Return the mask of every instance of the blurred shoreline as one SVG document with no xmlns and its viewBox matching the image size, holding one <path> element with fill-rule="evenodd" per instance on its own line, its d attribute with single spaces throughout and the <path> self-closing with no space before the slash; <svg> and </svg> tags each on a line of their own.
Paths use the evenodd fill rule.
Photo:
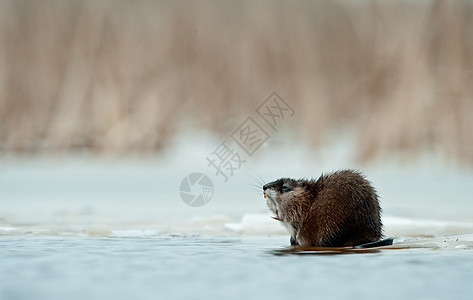
<svg viewBox="0 0 473 300">
<path fill-rule="evenodd" d="M 273 91 L 277 91 L 295 110 L 298 119 L 289 125 L 288 131 L 301 142 L 315 147 L 323 145 L 330 136 L 349 127 L 357 143 L 353 149 L 359 162 L 366 162 L 382 154 L 403 153 L 409 156 L 428 150 L 441 153 L 444 158 L 471 165 L 473 161 L 473 100 L 473 3 L 469 1 L 360 2 L 338 1 L 218 1 L 29 1 L 7 0 L 0 2 L 0 155 L 28 153 L 59 153 L 79 151 L 106 154 L 153 153 L 169 147 L 174 135 L 187 128 L 196 128 L 224 135 L 231 130 Z"/>
</svg>

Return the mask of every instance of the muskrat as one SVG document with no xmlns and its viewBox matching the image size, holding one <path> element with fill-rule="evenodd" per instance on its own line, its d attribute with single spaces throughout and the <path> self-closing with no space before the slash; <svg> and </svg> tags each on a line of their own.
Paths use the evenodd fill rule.
<svg viewBox="0 0 473 300">
<path fill-rule="evenodd" d="M 376 191 L 360 172 L 349 170 L 342 170 L 326 175 L 322 174 L 317 180 L 296 180 L 288 178 L 282 178 L 267 184 L 263 186 L 264 196 L 271 211 L 275 213 L 274 219 L 281 221 L 288 229 L 291 236 L 290 241 L 291 245 L 318 247 L 335 247 L 354 246 L 376 242 L 382 237 L 381 209 Z"/>
</svg>

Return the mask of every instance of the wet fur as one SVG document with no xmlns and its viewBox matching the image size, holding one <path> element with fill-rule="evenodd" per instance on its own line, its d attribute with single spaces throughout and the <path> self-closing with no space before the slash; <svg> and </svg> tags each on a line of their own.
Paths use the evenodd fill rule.
<svg viewBox="0 0 473 300">
<path fill-rule="evenodd" d="M 326 175 L 322 175 L 316 180 L 296 180 L 288 178 L 282 178 L 268 184 L 264 185 L 263 189 L 268 198 L 268 205 L 274 213 L 277 206 L 279 220 L 286 226 L 291 234 L 290 243 L 294 245 L 321 247 L 330 247 L 353 246 L 378 241 L 382 236 L 381 211 L 377 194 L 375 190 L 362 174 L 356 171 L 345 170 Z"/>
</svg>

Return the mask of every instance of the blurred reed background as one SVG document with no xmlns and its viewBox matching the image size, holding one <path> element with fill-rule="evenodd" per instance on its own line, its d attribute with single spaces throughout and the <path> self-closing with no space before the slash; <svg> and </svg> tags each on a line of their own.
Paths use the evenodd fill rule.
<svg viewBox="0 0 473 300">
<path fill-rule="evenodd" d="M 357 136 L 359 160 L 366 161 L 381 153 L 399 152 L 413 154 L 428 150 L 438 151 L 448 158 L 473 164 L 473 1 L 276 1 L 270 0 L 246 1 L 128 1 L 0 0 L 0 152 L 5 153 L 67 152 L 86 149 L 98 153 L 152 152 L 165 148 L 175 133 L 190 127 L 226 134 L 240 124 L 231 121 L 254 110 L 272 91 L 276 91 L 294 107 L 298 120 L 291 129 L 302 139 L 316 145 L 322 144 L 328 135 L 347 129 Z"/>
</svg>

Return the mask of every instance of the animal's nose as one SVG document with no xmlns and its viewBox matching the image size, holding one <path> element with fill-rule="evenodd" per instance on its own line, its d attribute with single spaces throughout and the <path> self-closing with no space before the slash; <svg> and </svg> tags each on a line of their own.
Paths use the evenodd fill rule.
<svg viewBox="0 0 473 300">
<path fill-rule="evenodd" d="M 268 188 L 268 184 L 267 184 L 263 186 L 263 191 L 264 191 Z"/>
</svg>

